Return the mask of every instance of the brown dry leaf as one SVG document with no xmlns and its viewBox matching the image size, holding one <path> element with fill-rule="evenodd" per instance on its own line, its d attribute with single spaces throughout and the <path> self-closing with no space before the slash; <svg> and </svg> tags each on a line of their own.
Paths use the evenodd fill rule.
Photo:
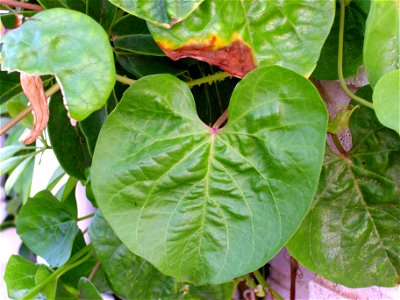
<svg viewBox="0 0 400 300">
<path fill-rule="evenodd" d="M 22 88 L 25 94 L 29 100 L 31 104 L 33 109 L 34 121 L 33 127 L 28 137 L 24 140 L 24 144 L 28 145 L 34 142 L 39 137 L 41 133 L 46 127 L 48 122 L 49 116 L 49 111 L 42 80 L 40 78 L 38 75 L 32 75 L 22 72 L 21 71 L 20 79 Z"/>
</svg>

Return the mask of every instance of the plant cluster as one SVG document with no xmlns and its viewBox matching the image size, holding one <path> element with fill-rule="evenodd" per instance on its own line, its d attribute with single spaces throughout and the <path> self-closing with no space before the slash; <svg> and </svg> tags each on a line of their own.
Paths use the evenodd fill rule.
<svg viewBox="0 0 400 300">
<path fill-rule="evenodd" d="M 2 134 L 7 133 L 6 145 L 1 151 L 1 175 L 8 174 L 5 185 L 8 216 L 1 225 L 1 230 L 15 226 L 23 242 L 19 255 L 10 257 L 5 274 L 9 297 L 16 299 L 101 299 L 100 293 L 112 293 L 127 299 L 229 299 L 241 280 L 261 297 L 270 291 L 275 299 L 280 297 L 268 285 L 261 268 L 285 246 L 299 263 L 330 280 L 351 287 L 394 286 L 400 281 L 400 168 L 399 19 L 398 0 L 299 0 L 295 1 L 205 0 L 140 1 L 136 0 L 64 0 L 12 1 L 0 1 L 0 8 L 10 12 L 1 15 L 1 56 L 0 89 Z M 53 151 L 60 165 L 45 190 L 29 198 L 35 159 L 46 151 Z M 318 88 L 318 80 L 339 80 L 351 103 L 330 116 Z M 95 214 L 78 218 L 75 191 L 78 180 L 86 187 L 87 197 L 97 209 Z M 353 95 L 344 79 L 356 75 L 363 65 L 370 83 Z M 77 223 L 88 218 L 93 218 L 87 231 L 91 242 L 87 245 Z M 349 128 L 352 138 L 352 148 L 344 147 L 338 135 Z M 35 256 L 41 256 L 48 264 L 36 264 Z M 58 188 L 60 180 L 66 177 L 67 181 Z M 328 148 L 327 137 L 334 142 Z"/>
</svg>

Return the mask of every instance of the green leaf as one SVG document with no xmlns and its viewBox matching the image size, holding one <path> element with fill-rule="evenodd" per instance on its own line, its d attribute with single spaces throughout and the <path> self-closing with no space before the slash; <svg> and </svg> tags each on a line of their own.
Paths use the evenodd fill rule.
<svg viewBox="0 0 400 300">
<path fill-rule="evenodd" d="M 67 8 L 75 10 L 82 12 L 86 12 L 86 7 L 85 0 L 38 0 L 39 3 L 43 8 L 47 9 L 56 8 Z"/>
<path fill-rule="evenodd" d="M 60 277 L 61 281 L 67 289 L 77 289 L 78 287 L 79 281 L 81 277 L 88 277 L 96 263 L 96 259 L 92 256 L 91 258 L 87 260 L 83 263 L 70 270 L 64 274 Z M 71 256 L 75 255 L 78 252 L 87 246 L 85 240 L 81 231 L 79 231 L 74 241 Z"/>
<path fill-rule="evenodd" d="M 17 183 L 24 173 L 28 173 L 33 166 L 34 164 L 34 157 L 31 156 L 24 159 L 12 172 L 8 178 L 5 184 L 5 190 L 6 194 L 9 194 L 12 188 L 14 188 Z"/>
<path fill-rule="evenodd" d="M 367 19 L 365 36 L 363 52 L 365 69 L 371 86 L 373 87 L 383 75 L 391 71 L 399 68 L 399 62 L 400 56 L 399 47 L 399 15 L 398 0 L 384 1 L 372 0 L 369 14 Z"/>
<path fill-rule="evenodd" d="M 91 159 L 86 140 L 82 132 L 81 133 L 78 126 L 73 127 L 70 123 L 67 113 L 62 101 L 62 97 L 60 93 L 55 94 L 57 95 L 52 96 L 49 107 L 50 112 L 50 116 L 48 124 L 48 133 L 53 150 L 60 164 L 66 173 L 81 180 L 86 180 L 85 171 L 90 165 Z"/>
<path fill-rule="evenodd" d="M 48 282 L 41 292 L 47 299 L 56 299 L 56 294 L 58 279 L 59 278 L 55 277 L 49 282 Z M 50 269 L 47 267 L 43 265 L 39 265 L 35 275 L 35 285 L 37 285 L 48 278 L 52 273 Z"/>
<path fill-rule="evenodd" d="M 359 50 L 363 48 L 364 35 L 366 16 L 364 12 L 359 9 L 355 3 L 351 2 L 350 6 L 346 6 L 343 59 L 343 73 L 345 78 L 351 77 L 357 75 L 358 69 L 363 63 L 363 56 L 362 51 Z M 316 67 L 312 75 L 313 78 L 321 80 L 338 80 L 338 66 L 337 68 L 338 54 L 339 22 L 340 16 L 340 3 L 337 3 L 336 8 L 336 14 L 333 26 L 325 43 L 322 49 L 321 54 Z"/>
<path fill-rule="evenodd" d="M 95 216 L 89 228 L 89 234 L 97 257 L 100 261 L 103 269 L 107 274 L 114 291 L 119 295 L 128 299 L 154 299 L 163 298 L 170 296 L 174 293 L 174 282 L 173 278 L 163 275 L 149 263 L 143 259 L 133 254 L 119 239 L 105 220 L 99 211 Z"/>
<path fill-rule="evenodd" d="M 99 293 L 94 285 L 90 281 L 90 280 L 84 277 L 81 277 L 79 281 L 79 286 L 80 296 L 79 298 L 83 300 L 101 300 L 103 299 Z"/>
<path fill-rule="evenodd" d="M 38 13 L 32 18 L 16 29 L 5 35 L 2 51 L 2 70 L 15 71 L 17 70 L 40 75 L 49 74 L 55 74 L 61 86 L 71 118 L 81 120 L 102 107 L 105 103 L 115 83 L 115 69 L 112 50 L 107 35 L 99 24 L 89 17 L 79 12 L 61 8 L 55 8 Z"/>
<path fill-rule="evenodd" d="M 105 106 L 99 110 L 94 112 L 87 118 L 79 123 L 79 127 L 84 136 L 85 137 L 89 153 L 92 157 L 100 130 L 104 122 L 107 117 L 106 107 Z M 114 92 L 109 96 L 114 98 Z"/>
<path fill-rule="evenodd" d="M 15 156 L 4 160 L 2 159 L 0 162 L 0 176 L 1 176 L 11 171 L 12 170 L 24 160 L 24 157 L 22 156 Z M 15 183 L 15 179 L 14 181 L 11 183 Z"/>
<path fill-rule="evenodd" d="M 227 283 L 219 285 L 210 285 L 196 286 L 190 285 L 188 288 L 188 293 L 181 299 L 190 300 L 229 300 L 234 299 L 233 294 L 235 289 L 235 285 L 233 281 Z"/>
<path fill-rule="evenodd" d="M 14 118 L 20 113 L 27 108 L 27 106 L 28 100 L 24 94 L 20 94 L 13 98 L 13 99 L 6 102 L 7 110 L 11 117 Z M 32 114 L 29 114 L 24 118 L 19 122 L 25 127 L 28 128 L 32 128 L 34 120 Z"/>
<path fill-rule="evenodd" d="M 28 292 L 35 287 L 35 276 L 38 266 L 31 261 L 27 260 L 20 256 L 12 255 L 7 264 L 4 279 L 7 285 L 8 297 L 15 299 L 20 299 Z"/>
<path fill-rule="evenodd" d="M 317 91 L 308 80 L 294 72 L 278 66 L 260 68 L 252 72 L 237 85 L 231 97 L 227 125 L 219 130 L 208 127 L 198 118 L 193 98 L 187 85 L 170 75 L 153 75 L 140 79 L 127 90 L 118 106 L 106 121 L 99 136 L 92 167 L 92 187 L 100 209 L 122 242 L 133 252 L 149 261 L 164 274 L 176 277 L 178 281 L 191 282 L 196 284 L 221 283 L 259 268 L 279 251 L 294 232 L 307 212 L 317 186 L 324 151 L 327 122 L 327 112 Z"/>
<path fill-rule="evenodd" d="M 112 40 L 116 48 L 139 54 L 161 56 L 165 56 L 164 52 L 158 47 L 150 33 L 148 29 L 145 21 L 134 16 L 130 15 L 126 15 L 118 20 L 115 24 L 112 29 Z"/>
<path fill-rule="evenodd" d="M 28 200 L 26 204 L 21 208 L 20 213 L 17 219 L 17 232 L 25 244 L 38 255 L 42 257 L 52 266 L 60 266 L 68 260 L 71 254 L 72 246 L 75 237 L 79 230 L 77 226 L 76 221 L 68 210 L 48 191 L 45 190 L 40 192 Z"/>
<path fill-rule="evenodd" d="M 71 214 L 75 220 L 77 217 L 77 205 L 75 195 L 76 186 L 78 181 L 75 177 L 70 177 L 67 181 L 60 189 L 57 193 L 56 196 L 61 202 L 64 206 Z"/>
<path fill-rule="evenodd" d="M 21 150 L 22 145 L 8 145 L 10 146 L 1 147 L 0 150 L 0 157 L 2 161 L 6 159 L 11 157 L 19 151 Z"/>
<path fill-rule="evenodd" d="M 109 32 L 114 22 L 117 17 L 118 8 L 112 4 L 107 0 L 86 0 L 86 13 L 100 24 L 101 24 L 105 31 Z"/>
<path fill-rule="evenodd" d="M 175 24 L 181 21 L 191 14 L 204 0 L 193 0 L 189 1 L 185 0 L 162 0 L 150 1 L 128 0 L 109 0 L 110 2 L 131 14 L 165 28 L 171 28 Z"/>
<path fill-rule="evenodd" d="M 169 29 L 162 28 L 148 24 L 151 33 L 159 46 L 173 61 L 183 57 L 192 57 L 212 64 L 237 77 L 242 77 L 257 66 L 261 64 L 270 65 L 280 65 L 307 76 L 311 74 L 315 67 L 322 47 L 332 25 L 335 13 L 334 1 L 330 0 L 298 1 L 284 1 L 276 0 L 255 2 L 250 0 L 232 1 L 206 0 L 197 10 L 186 19 Z"/>
<path fill-rule="evenodd" d="M 174 64 L 172 60 L 168 58 L 164 57 L 154 57 L 142 55 L 130 54 L 117 54 L 117 59 L 118 61 L 124 69 L 134 75 L 135 77 L 140 78 L 149 75 L 157 74 L 161 74 L 165 73 L 175 75 L 180 75 L 186 71 L 178 65 Z"/>
<path fill-rule="evenodd" d="M 15 73 L 8 74 L 7 72 L 1 70 L 0 75 L 0 103 L 3 103 L 10 99 L 14 96 L 23 92 L 20 84 L 20 78 L 19 74 Z"/>
<path fill-rule="evenodd" d="M 383 125 L 396 131 L 400 134 L 400 74 L 400 70 L 398 69 L 385 74 L 381 77 L 377 83 L 374 90 L 373 97 L 374 108 L 378 119 Z"/>
<path fill-rule="evenodd" d="M 399 181 L 400 159 L 400 138 L 395 132 L 382 126 L 377 120 L 373 111 L 364 106 L 355 111 L 350 120 L 350 127 L 353 139 L 353 147 L 346 157 L 327 153 L 322 171 L 318 190 L 315 196 L 312 208 L 298 231 L 287 245 L 290 252 L 302 265 L 332 281 L 349 287 L 388 286 L 395 286 L 400 277 L 400 242 L 400 223 L 398 218 L 400 214 Z M 369 86 L 363 93 L 372 93 Z"/>
</svg>

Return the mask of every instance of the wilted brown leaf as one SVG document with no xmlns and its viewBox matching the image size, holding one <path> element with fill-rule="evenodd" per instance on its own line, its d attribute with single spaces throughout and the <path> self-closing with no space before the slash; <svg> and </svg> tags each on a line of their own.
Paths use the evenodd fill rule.
<svg viewBox="0 0 400 300">
<path fill-rule="evenodd" d="M 47 101 L 44 90 L 43 83 L 38 75 L 32 75 L 22 72 L 21 71 L 20 79 L 22 88 L 25 94 L 29 100 L 31 104 L 33 109 L 34 121 L 33 127 L 28 137 L 24 140 L 24 144 L 30 144 L 34 142 L 40 135 L 42 131 L 46 128 L 48 122 L 49 116 L 49 111 Z"/>
</svg>

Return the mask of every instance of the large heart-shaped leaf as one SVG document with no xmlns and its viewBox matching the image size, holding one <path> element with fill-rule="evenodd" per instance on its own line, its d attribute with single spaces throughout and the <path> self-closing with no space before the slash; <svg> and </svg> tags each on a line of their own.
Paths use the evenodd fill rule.
<svg viewBox="0 0 400 300">
<path fill-rule="evenodd" d="M 399 0 L 394 0 L 384 1 L 372 0 L 370 11 L 367 19 L 365 36 L 363 52 L 365 69 L 371 86 L 373 87 L 383 75 L 391 71 L 400 67 L 399 24 Z"/>
<path fill-rule="evenodd" d="M 168 28 L 181 21 L 193 12 L 204 0 L 155 0 L 151 1 L 129 0 L 109 0 L 110 2 L 131 14 L 163 27 Z"/>
<path fill-rule="evenodd" d="M 168 56 L 175 60 L 184 57 L 191 57 L 208 62 L 217 66 L 235 76 L 242 77 L 262 62 L 271 65 L 277 64 L 293 70 L 301 74 L 310 75 L 315 67 L 322 47 L 332 25 L 335 13 L 334 0 L 318 0 L 284 1 L 277 0 L 263 1 L 251 1 L 247 0 L 233 1 L 205 0 L 197 10 L 186 19 L 170 29 L 165 29 L 149 24 L 149 28 L 156 41 Z"/>
<path fill-rule="evenodd" d="M 2 51 L 2 70 L 13 71 L 23 71 L 27 73 L 40 75 L 49 74 L 55 74 L 62 88 L 64 97 L 71 117 L 78 120 L 82 120 L 105 104 L 115 82 L 115 69 L 112 51 L 107 35 L 99 24 L 89 17 L 79 12 L 60 8 L 40 12 L 21 26 L 5 35 Z"/>
<path fill-rule="evenodd" d="M 260 68 L 251 73 L 236 86 L 231 98 L 227 125 L 221 129 L 210 128 L 198 118 L 193 97 L 187 85 L 169 74 L 143 77 L 126 91 L 120 103 L 106 121 L 101 131 L 95 151 L 92 169 L 92 187 L 100 208 L 105 218 L 125 245 L 133 252 L 149 261 L 162 272 L 183 281 L 197 283 L 221 283 L 259 268 L 278 252 L 294 232 L 307 212 L 316 188 L 324 153 L 327 112 L 314 86 L 305 78 L 290 70 L 276 66 Z"/>
<path fill-rule="evenodd" d="M 21 209 L 17 219 L 17 232 L 23 241 L 33 252 L 42 257 L 52 266 L 60 266 L 66 262 L 70 256 L 74 239 L 79 230 L 75 220 L 71 214 L 49 191 L 45 190 L 40 192 L 33 197 L 29 199 L 25 205 Z"/>
<path fill-rule="evenodd" d="M 400 138 L 395 132 L 382 126 L 377 120 L 372 110 L 363 107 L 353 113 L 350 123 L 353 140 L 353 148 L 347 156 L 336 155 L 328 153 L 325 159 L 318 190 L 311 210 L 297 232 L 287 246 L 291 254 L 304 266 L 334 282 L 351 287 L 365 287 L 373 285 L 384 286 L 394 286 L 400 279 L 400 220 L 399 176 L 400 164 Z"/>
<path fill-rule="evenodd" d="M 381 123 L 387 127 L 397 131 L 400 135 L 400 70 L 398 69 L 390 72 L 382 76 L 382 77 L 376 84 L 373 96 L 373 101 L 375 110 L 377 117 Z"/>
</svg>

